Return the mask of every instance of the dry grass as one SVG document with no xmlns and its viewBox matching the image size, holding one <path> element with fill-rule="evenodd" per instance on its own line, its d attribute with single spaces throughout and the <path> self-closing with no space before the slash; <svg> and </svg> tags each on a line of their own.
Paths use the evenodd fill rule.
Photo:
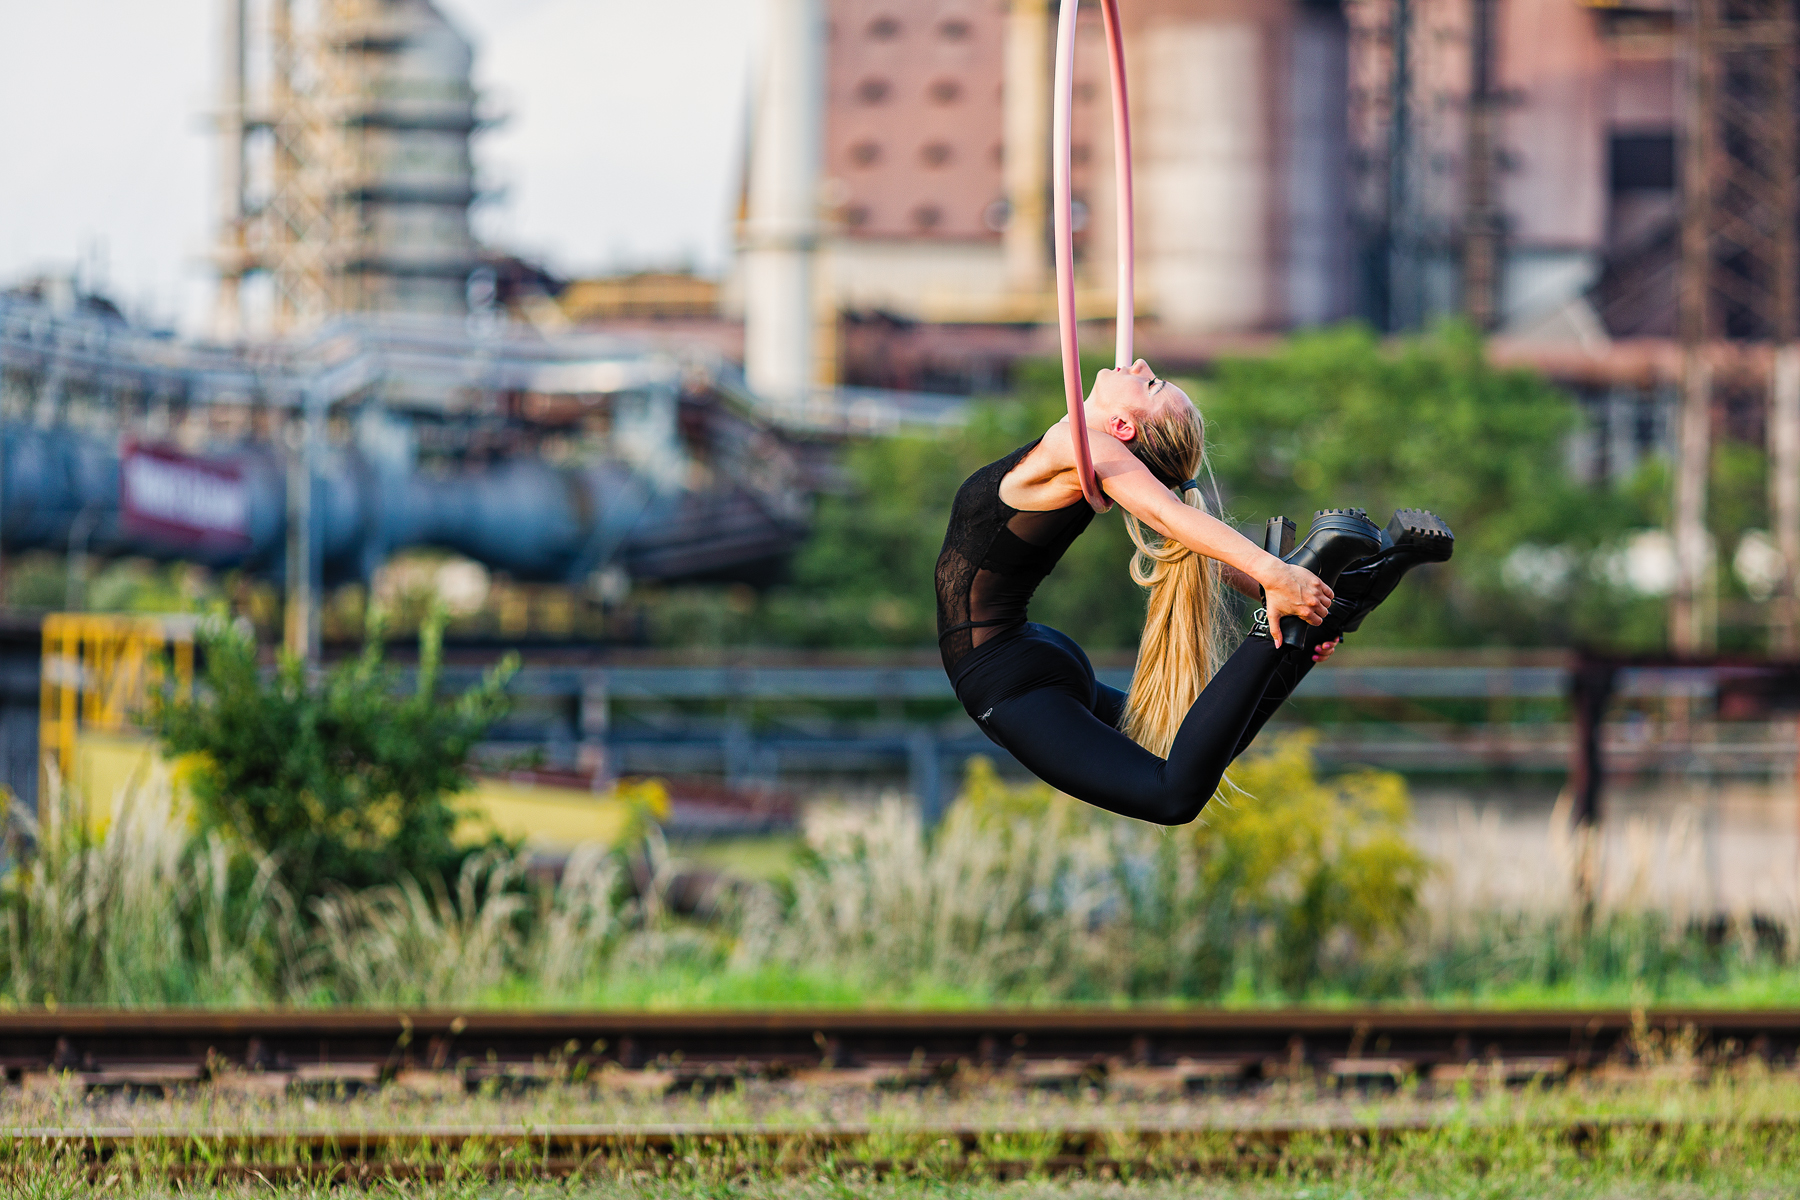
<svg viewBox="0 0 1800 1200">
<path fill-rule="evenodd" d="M 452 1167 L 447 1184 L 377 1184 L 376 1193 L 397 1196 L 784 1196 L 1153 1197 L 1196 1194 L 1251 1197 L 1615 1198 L 1791 1195 L 1800 1178 L 1800 1139 L 1764 1123 L 1800 1115 L 1800 1085 L 1791 1077 L 1752 1070 L 1698 1083 L 1585 1084 L 1554 1091 L 1471 1091 L 1435 1099 L 1405 1087 L 1393 1094 L 1338 1093 L 1292 1083 L 1247 1096 L 1194 1096 L 1152 1101 L 1020 1091 L 1001 1082 L 969 1082 L 956 1090 L 882 1095 L 764 1082 L 709 1096 L 648 1097 L 596 1081 L 511 1095 L 495 1092 L 452 1098 L 395 1087 L 334 1102 L 232 1091 L 229 1080 L 165 1102 L 89 1096 L 65 1087 L 0 1090 L 0 1122 L 11 1134 L 46 1128 L 121 1126 L 170 1136 L 149 1154 L 157 1162 L 206 1163 L 181 1130 L 333 1132 L 345 1137 L 424 1124 L 526 1130 L 585 1122 L 627 1127 L 689 1123 L 820 1128 L 837 1123 L 873 1127 L 860 1143 L 833 1154 L 781 1158 L 722 1139 L 673 1159 L 647 1155 L 595 1161 L 583 1176 L 558 1184 L 491 1180 L 492 1155 L 478 1151 L 439 1164 Z M 981 1147 L 993 1159 L 1030 1161 L 1055 1140 L 1040 1133 L 1074 1124 L 1117 1128 L 1106 1144 L 1111 1179 L 1028 1179 L 1008 1185 L 983 1179 L 980 1163 L 934 1158 L 918 1132 L 952 1123 L 993 1128 Z M 1432 1126 L 1367 1148 L 1326 1136 L 1296 1139 L 1285 1152 L 1231 1168 L 1205 1184 L 1169 1176 L 1181 1160 L 1233 1160 L 1227 1129 L 1299 1120 L 1382 1124 L 1423 1118 Z M 0 1197 L 90 1195 L 87 1168 L 0 1137 Z M 100 1189 L 118 1195 L 246 1195 L 245 1185 L 170 1187 L 124 1158 L 99 1173 Z M 1568 1121 L 1633 1117 L 1664 1121 L 1662 1129 L 1615 1133 L 1582 1145 L 1558 1131 Z M 874 1176 L 866 1164 L 898 1155 L 916 1160 L 900 1178 Z M 1126 1132 L 1135 1127 L 1180 1130 L 1173 1140 L 1143 1141 Z M 307 1188 L 255 1184 L 257 1193 L 311 1194 Z M 262 1162 L 286 1162 L 277 1148 Z"/>
<path fill-rule="evenodd" d="M 589 846 L 573 855 L 555 887 L 529 877 L 524 860 L 490 852 L 471 859 L 448 886 L 413 881 L 324 897 L 302 913 L 277 884 L 273 863 L 234 853 L 217 835 L 197 835 L 165 778 L 154 775 L 120 796 L 99 836 L 54 796 L 0 884 L 0 994 L 17 1004 L 84 1003 L 125 1006 L 349 1003 L 367 1005 L 1045 1003 L 1183 1000 L 1240 1004 L 1430 999 L 1521 1004 L 1800 1001 L 1800 978 L 1786 966 L 1785 949 L 1743 911 L 1702 935 L 1689 926 L 1708 909 L 1691 889 L 1695 849 L 1679 814 L 1660 826 L 1628 822 L 1607 844 L 1587 846 L 1554 816 L 1532 844 L 1472 816 L 1429 830 L 1430 864 L 1409 843 L 1404 788 L 1390 775 L 1318 780 L 1302 743 L 1253 763 L 1247 790 L 1194 827 L 1170 831 L 1112 817 L 1038 787 L 1010 787 L 978 768 L 939 829 L 925 831 L 913 807 L 897 796 L 865 809 L 816 812 L 789 884 L 725 890 L 701 918 L 676 918 L 660 900 L 677 864 L 654 834 L 639 848 L 653 867 L 651 887 L 636 895 L 617 856 Z M 1800 887 L 1789 873 L 1784 927 L 1800 916 Z M 1594 904 L 1574 884 L 1585 861 Z"/>
</svg>

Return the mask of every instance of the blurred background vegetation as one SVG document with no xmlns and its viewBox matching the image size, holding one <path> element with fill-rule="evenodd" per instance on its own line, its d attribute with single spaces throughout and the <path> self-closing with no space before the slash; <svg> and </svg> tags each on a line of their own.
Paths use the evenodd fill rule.
<svg viewBox="0 0 1800 1200">
<path fill-rule="evenodd" d="M 1296 336 L 1266 357 L 1221 360 L 1210 378 L 1180 380 L 1206 416 L 1210 457 L 1226 518 L 1256 538 L 1269 515 L 1286 514 L 1304 531 L 1315 509 L 1357 505 L 1383 523 L 1396 506 L 1428 507 L 1446 519 L 1457 534 L 1458 552 L 1450 565 L 1417 574 L 1356 636 L 1362 645 L 1428 647 L 1587 645 L 1618 650 L 1659 650 L 1665 639 L 1666 599 L 1630 557 L 1666 523 L 1667 471 L 1661 460 L 1647 460 L 1623 479 L 1588 485 L 1570 467 L 1571 436 L 1583 420 L 1578 401 L 1533 373 L 1490 365 L 1478 337 L 1458 326 L 1385 345 L 1369 330 L 1349 326 Z M 1040 434 L 1064 412 L 1059 368 L 1045 363 L 1024 367 L 1013 394 L 981 403 L 966 428 L 940 438 L 895 437 L 856 443 L 844 455 L 846 488 L 819 501 L 814 531 L 785 584 L 760 594 L 743 588 L 687 588 L 643 595 L 654 638 L 666 645 L 774 644 L 817 647 L 913 647 L 934 642 L 932 570 L 955 489 L 972 470 Z M 1131 548 L 1117 516 L 1097 520 L 1034 602 L 1034 618 L 1064 629 L 1096 651 L 1132 649 L 1141 627 L 1142 597 L 1125 572 Z M 1752 447 L 1725 441 L 1718 450 L 1710 518 L 1718 543 L 1728 550 L 1766 521 L 1763 454 Z M 1726 599 L 1743 598 L 1743 586 L 1726 570 L 1719 580 Z M 1753 641 L 1760 632 L 1727 624 L 1722 641 Z"/>
<path fill-rule="evenodd" d="M 613 848 L 586 844 L 553 873 L 517 849 L 490 842 L 451 862 L 396 863 L 392 879 L 374 884 L 352 858 L 317 856 L 296 879 L 284 855 L 215 804 L 196 804 L 163 770 L 118 794 L 103 828 L 59 789 L 33 814 L 15 809 L 6 834 L 13 868 L 0 877 L 0 1005 L 481 1005 L 501 1007 L 914 1006 L 1201 1003 L 1247 1006 L 1388 1002 L 1536 1007 L 1793 1004 L 1800 989 L 1793 948 L 1746 913 L 1719 924 L 1618 896 L 1593 903 L 1568 888 L 1546 890 L 1529 909 L 1503 911 L 1453 902 L 1450 876 L 1470 863 L 1430 861 L 1408 842 L 1409 803 L 1400 778 L 1377 770 L 1321 777 L 1303 738 L 1278 739 L 1240 764 L 1241 795 L 1220 797 L 1196 824 L 1172 830 L 1115 818 L 1036 783 L 1008 784 L 982 759 L 972 760 L 958 799 L 934 829 L 902 798 L 816 810 L 779 869 L 761 880 L 713 876 L 694 902 L 694 876 L 651 827 Z M 1539 854 L 1565 858 L 1572 847 L 1552 820 Z"/>
<path fill-rule="evenodd" d="M 1578 399 L 1532 372 L 1494 367 L 1477 334 L 1453 324 L 1421 337 L 1384 340 L 1353 325 L 1295 335 L 1270 355 L 1221 359 L 1207 377 L 1180 380 L 1206 415 L 1210 458 L 1225 518 L 1256 538 L 1269 515 L 1286 514 L 1304 530 L 1316 508 L 1358 506 L 1383 523 L 1396 506 L 1429 507 L 1451 523 L 1460 547 L 1451 564 L 1415 575 L 1356 635 L 1360 645 L 1427 648 L 1584 646 L 1612 651 L 1656 651 L 1666 642 L 1668 470 L 1657 456 L 1605 481 L 1586 482 L 1574 460 L 1585 417 Z M 575 589 L 514 583 L 456 557 L 423 550 L 396 557 L 369 588 L 347 584 L 327 598 L 326 634 L 355 641 L 373 601 L 387 612 L 392 633 L 411 633 L 434 603 L 449 606 L 451 635 L 515 637 L 546 631 L 675 647 L 926 648 L 935 642 L 932 570 L 956 487 L 974 470 L 1040 434 L 1064 412 L 1058 364 L 1021 364 L 1012 392 L 978 402 L 966 427 L 937 436 L 900 435 L 849 442 L 839 451 L 839 486 L 817 498 L 812 531 L 782 583 L 761 590 L 744 585 L 638 586 L 602 605 Z M 265 580 L 132 559 L 104 563 L 27 553 L 9 565 L 8 598 L 14 606 L 140 612 L 231 610 L 271 638 L 279 629 L 279 592 Z M 1760 649 L 1766 640 L 1756 581 L 1732 566 L 1767 543 L 1766 461 L 1760 448 L 1722 437 L 1716 447 L 1708 514 L 1718 554 L 1721 649 Z M 1131 547 L 1117 515 L 1096 521 L 1034 603 L 1033 617 L 1068 631 L 1092 651 L 1129 651 L 1141 630 L 1142 596 L 1125 573 Z"/>
</svg>

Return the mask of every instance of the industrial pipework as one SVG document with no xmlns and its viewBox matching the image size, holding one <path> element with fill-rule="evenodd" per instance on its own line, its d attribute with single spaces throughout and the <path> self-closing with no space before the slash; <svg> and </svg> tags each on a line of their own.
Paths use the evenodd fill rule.
<svg viewBox="0 0 1800 1200">
<path fill-rule="evenodd" d="M 607 566 L 644 579 L 763 575 L 791 549 L 803 529 L 806 504 L 789 444 L 713 382 L 717 368 L 615 340 L 588 336 L 547 337 L 505 325 L 472 332 L 464 322 L 364 317 L 335 320 L 304 341 L 235 348 L 188 344 L 144 331 L 66 289 L 0 295 L 0 547 L 172 558 L 247 568 L 316 588 L 329 581 L 368 577 L 395 550 L 426 545 L 452 549 L 520 579 L 578 581 Z"/>
</svg>

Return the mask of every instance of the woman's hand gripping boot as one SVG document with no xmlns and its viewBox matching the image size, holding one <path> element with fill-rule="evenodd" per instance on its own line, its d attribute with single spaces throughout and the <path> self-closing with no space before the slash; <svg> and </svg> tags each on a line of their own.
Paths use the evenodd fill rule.
<svg viewBox="0 0 1800 1200">
<path fill-rule="evenodd" d="M 1290 551 L 1284 545 L 1291 536 L 1292 524 L 1279 517 L 1270 522 L 1264 547 L 1274 553 L 1277 546 L 1287 551 L 1279 555 L 1285 563 L 1308 570 L 1334 589 L 1339 575 L 1354 563 L 1378 553 L 1382 550 L 1381 532 L 1361 509 L 1330 509 L 1317 511 L 1305 538 Z M 1281 618 L 1282 644 L 1309 648 L 1318 641 L 1328 640 L 1317 636 L 1317 630 L 1299 617 L 1291 614 Z M 1265 609 L 1259 610 L 1253 635 L 1269 636 Z"/>
</svg>

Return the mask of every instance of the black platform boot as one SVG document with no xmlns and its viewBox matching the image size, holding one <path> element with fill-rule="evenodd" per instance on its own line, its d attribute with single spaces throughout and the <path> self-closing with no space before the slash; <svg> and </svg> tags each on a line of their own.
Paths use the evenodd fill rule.
<svg viewBox="0 0 1800 1200">
<path fill-rule="evenodd" d="M 1283 561 L 1310 571 L 1334 589 L 1339 575 L 1353 564 L 1382 550 L 1381 532 L 1361 509 L 1329 509 L 1316 512 L 1306 537 L 1290 552 L 1281 555 Z M 1308 646 L 1315 644 L 1314 628 L 1297 616 L 1290 614 L 1281 619 L 1283 645 Z M 1266 608 L 1259 610 L 1252 634 L 1268 636 Z M 1271 521 L 1271 536 L 1275 531 L 1275 523 Z"/>
<path fill-rule="evenodd" d="M 1333 582 L 1334 600 L 1325 622 L 1309 631 L 1314 645 L 1359 629 L 1367 615 L 1391 594 L 1407 571 L 1416 566 L 1450 560 L 1454 547 L 1454 535 L 1445 523 L 1425 509 L 1398 509 L 1380 536 L 1382 549 L 1368 561 L 1356 563 Z"/>
</svg>

